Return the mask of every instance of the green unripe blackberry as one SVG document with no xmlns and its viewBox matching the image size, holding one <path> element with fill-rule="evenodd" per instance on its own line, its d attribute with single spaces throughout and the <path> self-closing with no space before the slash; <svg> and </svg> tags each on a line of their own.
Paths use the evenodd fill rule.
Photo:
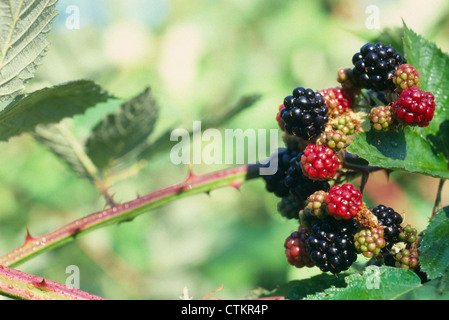
<svg viewBox="0 0 449 320">
<path fill-rule="evenodd" d="M 305 202 L 305 206 L 299 213 L 299 218 L 300 224 L 308 229 L 311 229 L 313 225 L 318 220 L 324 219 L 328 215 L 326 210 L 325 201 L 328 194 L 325 190 L 319 190 L 310 195 Z"/>
<path fill-rule="evenodd" d="M 358 129 L 359 122 L 350 116 L 346 114 L 342 114 L 344 115 L 339 115 L 339 116 L 332 119 L 331 124 L 331 128 L 334 130 L 338 130 L 342 132 L 347 135 L 351 135 L 355 133 Z"/>
<path fill-rule="evenodd" d="M 400 233 L 399 234 L 399 240 L 404 242 L 409 246 L 417 242 L 418 240 L 417 229 L 414 228 L 409 224 L 402 228 L 402 229 Z"/>
<path fill-rule="evenodd" d="M 409 64 L 401 64 L 395 72 L 392 80 L 396 87 L 396 92 L 401 93 L 405 89 L 412 87 L 420 88 L 420 83 L 419 79 L 420 75 L 418 71 L 414 67 Z"/>
<path fill-rule="evenodd" d="M 347 143 L 348 139 L 347 135 L 340 130 L 329 130 L 331 131 L 326 131 L 322 134 L 318 140 L 318 144 L 319 143 L 328 147 L 332 149 L 336 153 L 337 153 L 345 148 Z"/>
<path fill-rule="evenodd" d="M 378 106 L 371 109 L 369 115 L 368 113 L 368 118 L 370 121 L 372 128 L 377 131 L 389 131 L 395 128 L 396 122 L 392 115 L 393 115 L 393 111 L 392 106 L 389 105 L 385 106 Z"/>
<path fill-rule="evenodd" d="M 358 252 L 364 256 L 370 258 L 378 256 L 383 248 L 385 247 L 385 243 L 383 228 L 373 228 L 371 229 L 363 229 L 357 232 L 354 237 L 354 244 Z"/>
<path fill-rule="evenodd" d="M 409 269 L 413 271 L 414 271 L 419 267 L 418 254 L 418 249 L 415 247 L 413 247 L 409 249 L 405 248 L 400 251 L 394 256 L 395 262 L 395 266 L 399 268 Z"/>
</svg>

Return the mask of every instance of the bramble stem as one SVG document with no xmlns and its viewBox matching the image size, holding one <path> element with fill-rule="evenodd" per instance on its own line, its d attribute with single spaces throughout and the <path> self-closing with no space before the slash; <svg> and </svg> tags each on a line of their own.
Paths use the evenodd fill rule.
<svg viewBox="0 0 449 320">
<path fill-rule="evenodd" d="M 58 229 L 38 237 L 33 237 L 28 233 L 24 244 L 21 246 L 0 257 L 0 265 L 7 266 L 15 266 L 49 250 L 60 246 L 72 240 L 77 236 L 111 224 L 132 220 L 137 216 L 150 210 L 161 206 L 172 201 L 192 195 L 206 192 L 223 187 L 230 186 L 238 189 L 241 183 L 247 180 L 259 177 L 259 172 L 260 164 L 245 165 L 215 172 L 199 176 L 190 173 L 189 177 L 183 182 L 169 187 L 158 190 L 125 203 L 115 205 L 106 209 L 89 215 L 74 221 Z"/>
<path fill-rule="evenodd" d="M 0 266 L 0 294 L 14 299 L 43 300 L 105 300 L 98 296 L 73 288 L 30 274 L 4 266 Z"/>
</svg>

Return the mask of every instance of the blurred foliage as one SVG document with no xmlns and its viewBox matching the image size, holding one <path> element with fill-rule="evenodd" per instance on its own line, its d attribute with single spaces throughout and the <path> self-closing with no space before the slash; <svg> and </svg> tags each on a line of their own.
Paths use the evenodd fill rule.
<svg viewBox="0 0 449 320">
<path fill-rule="evenodd" d="M 448 3 L 438 0 L 434 6 L 421 1 L 378 1 L 379 28 L 369 29 L 367 23 L 369 1 L 342 0 L 300 1 L 237 0 L 223 1 L 191 0 L 75 1 L 64 0 L 58 3 L 59 15 L 50 34 L 50 50 L 29 86 L 29 91 L 74 79 L 86 78 L 94 80 L 115 96 L 128 99 L 150 86 L 160 108 L 159 119 L 154 130 L 160 134 L 175 127 L 191 130 L 192 121 L 212 116 L 204 110 L 227 108 L 236 104 L 243 95 L 262 94 L 256 104 L 218 128 L 278 129 L 274 118 L 282 98 L 298 85 L 319 89 L 337 85 L 336 73 L 339 68 L 350 66 L 352 54 L 384 28 L 402 26 L 402 17 L 409 27 L 449 51 Z M 277 198 L 265 192 L 263 181 L 250 181 L 242 186 L 240 192 L 230 188 L 181 200 L 122 224 L 93 232 L 67 245 L 42 255 L 21 265 L 19 269 L 65 284 L 66 267 L 73 264 L 79 266 L 81 289 L 111 299 L 178 299 L 186 285 L 194 299 L 200 299 L 214 289 L 224 286 L 214 297 L 227 299 L 244 298 L 259 286 L 270 290 L 288 281 L 307 278 L 318 273 L 315 269 L 297 270 L 286 263 L 283 248 L 284 239 L 296 228 L 296 223 L 286 220 L 276 213 Z M 74 173 L 48 150 L 25 134 L 0 145 L 0 251 L 5 253 L 21 244 L 27 227 L 35 235 L 43 234 L 73 220 L 104 208 L 105 203 L 94 186 Z M 430 215 L 438 182 L 426 177 L 393 173 L 388 180 L 380 173 L 371 177 L 365 190 L 366 203 L 371 204 L 383 203 L 406 215 L 406 220 L 423 229 Z M 138 174 L 116 184 L 110 189 L 120 203 L 182 180 L 187 176 L 188 168 L 170 164 L 168 152 L 155 155 Z M 103 116 L 117 107 L 117 101 L 109 101 L 76 117 L 74 123 L 78 137 L 84 139 Z M 194 173 L 210 172 L 224 166 L 194 165 Z M 79 9 L 79 29 L 71 24 Z M 446 186 L 442 197 L 447 201 L 449 193 Z"/>
</svg>

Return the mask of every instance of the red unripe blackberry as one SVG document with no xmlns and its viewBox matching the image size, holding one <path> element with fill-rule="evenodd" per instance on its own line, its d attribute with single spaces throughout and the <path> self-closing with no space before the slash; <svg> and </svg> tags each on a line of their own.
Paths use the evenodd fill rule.
<svg viewBox="0 0 449 320">
<path fill-rule="evenodd" d="M 396 120 L 404 125 L 426 127 L 433 118 L 435 109 L 435 103 L 433 94 L 419 89 L 415 87 L 407 88 L 402 91 L 397 100 L 394 101 L 392 105 L 393 111 L 393 116 Z"/>
<path fill-rule="evenodd" d="M 385 243 L 384 234 L 383 228 L 379 227 L 380 228 L 364 229 L 357 232 L 354 237 L 354 242 L 355 246 L 359 253 L 368 258 L 375 257 L 380 254 L 382 249 L 385 247 Z"/>
<path fill-rule="evenodd" d="M 395 72 L 392 80 L 396 87 L 397 92 L 400 93 L 405 89 L 412 87 L 416 87 L 419 88 L 420 86 L 419 78 L 420 76 L 419 72 L 412 66 L 408 64 L 401 64 Z"/>
<path fill-rule="evenodd" d="M 307 250 L 309 234 L 308 230 L 300 226 L 297 231 L 290 234 L 286 239 L 284 243 L 285 253 L 288 263 L 298 268 L 307 267 L 312 267 L 316 264 L 311 260 L 308 250 Z"/>
<path fill-rule="evenodd" d="M 335 185 L 330 188 L 329 193 L 326 199 L 326 207 L 329 214 L 330 215 L 339 220 L 342 219 L 350 219 L 358 214 L 363 205 L 362 196 L 361 192 L 355 188 L 352 184 L 347 183 L 342 185 Z"/>
<path fill-rule="evenodd" d="M 305 176 L 313 180 L 331 180 L 335 175 L 337 171 L 340 167 L 340 163 L 338 158 L 332 149 L 326 146 L 321 145 L 309 144 L 305 149 L 301 157 L 301 168 Z"/>
<path fill-rule="evenodd" d="M 317 191 L 321 190 L 328 191 L 330 187 L 329 182 L 325 180 L 313 180 L 307 177 L 303 172 L 301 166 L 301 159 L 303 152 L 297 156 L 290 161 L 290 166 L 287 171 L 287 175 L 285 178 L 285 184 L 289 189 L 291 194 L 295 196 L 298 200 L 304 203 L 310 195 Z"/>
<path fill-rule="evenodd" d="M 352 105 L 353 96 L 349 91 L 344 89 L 340 87 L 333 88 L 323 89 L 317 91 L 323 96 L 323 97 L 329 110 L 330 117 L 345 113 Z"/>
</svg>

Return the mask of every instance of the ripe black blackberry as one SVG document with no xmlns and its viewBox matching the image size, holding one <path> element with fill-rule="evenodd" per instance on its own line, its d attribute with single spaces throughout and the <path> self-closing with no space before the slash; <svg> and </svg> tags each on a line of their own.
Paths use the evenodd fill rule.
<svg viewBox="0 0 449 320">
<path fill-rule="evenodd" d="M 389 89 L 396 89 L 392 79 L 396 70 L 401 65 L 407 63 L 405 58 L 391 46 L 387 45 L 387 46 L 380 42 L 373 44 L 368 42 L 360 48 L 360 52 L 355 53 L 352 58 L 352 62 L 354 66 L 353 70 L 353 74 L 359 87 L 367 89 L 371 89 L 381 91 Z"/>
<path fill-rule="evenodd" d="M 316 223 L 310 231 L 308 241 L 308 248 L 310 257 L 317 267 L 324 272 L 330 272 L 334 274 L 347 270 L 357 260 L 357 251 L 353 242 L 354 235 L 357 230 L 357 224 L 352 220 L 337 220 L 332 217 L 328 217 Z"/>
<path fill-rule="evenodd" d="M 277 170 L 274 174 L 270 175 L 262 175 L 263 178 L 266 184 L 266 189 L 267 191 L 275 194 L 276 196 L 281 198 L 289 195 L 289 189 L 286 185 L 284 181 L 287 175 L 286 171 L 290 166 L 290 159 L 295 158 L 299 154 L 299 150 L 293 150 L 285 148 L 279 148 L 274 156 L 274 159 L 277 160 Z M 271 161 L 264 166 L 270 167 Z"/>
<path fill-rule="evenodd" d="M 293 134 L 305 140 L 309 140 L 316 137 L 325 130 L 325 126 L 329 119 L 328 114 L 328 109 L 322 96 L 319 92 L 315 92 L 309 88 L 297 87 L 292 91 L 292 95 L 286 96 L 283 103 L 285 108 L 280 111 L 281 118 L 284 122 L 285 131 L 290 134 Z"/>
<path fill-rule="evenodd" d="M 289 189 L 290 193 L 296 197 L 302 204 L 306 201 L 308 197 L 317 191 L 329 191 L 330 185 L 325 179 L 324 181 L 318 180 L 313 180 L 304 175 L 303 171 L 301 167 L 301 156 L 303 155 L 303 151 L 294 157 L 290 160 L 290 165 L 286 172 L 285 184 Z"/>
<path fill-rule="evenodd" d="M 399 235 L 402 229 L 401 224 L 403 221 L 403 217 L 393 209 L 380 204 L 380 205 L 370 209 L 372 213 L 376 216 L 380 225 L 385 227 L 384 230 L 384 238 L 386 242 L 385 246 L 385 250 L 390 250 L 395 243 L 399 241 Z"/>
</svg>

